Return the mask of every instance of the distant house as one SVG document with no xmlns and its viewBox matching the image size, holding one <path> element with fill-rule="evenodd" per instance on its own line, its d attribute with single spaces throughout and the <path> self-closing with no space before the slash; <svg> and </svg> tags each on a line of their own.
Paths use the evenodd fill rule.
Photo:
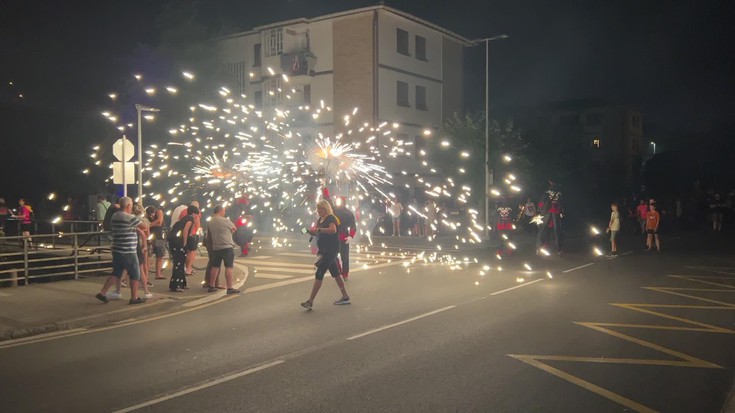
<svg viewBox="0 0 735 413">
<path fill-rule="evenodd" d="M 342 130 L 343 117 L 357 109 L 352 125 L 391 125 L 394 138 L 404 142 L 399 155 L 403 170 L 419 162 L 410 162 L 425 139 L 423 129 L 439 127 L 445 118 L 464 105 L 463 87 L 464 48 L 473 45 L 468 39 L 410 14 L 381 5 L 310 18 L 304 18 L 274 23 L 224 37 L 220 41 L 220 58 L 231 74 L 234 88 L 257 108 L 266 108 L 308 105 L 313 108 L 332 107 L 332 112 L 323 111 L 316 119 L 306 119 L 310 125 L 304 133 L 308 135 L 320 132 L 333 136 Z"/>
</svg>

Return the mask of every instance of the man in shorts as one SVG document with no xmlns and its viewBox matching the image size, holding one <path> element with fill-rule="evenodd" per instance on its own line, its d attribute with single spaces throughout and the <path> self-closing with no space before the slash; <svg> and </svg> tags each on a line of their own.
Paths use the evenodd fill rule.
<svg viewBox="0 0 735 413">
<path fill-rule="evenodd" d="M 213 215 L 207 225 L 208 228 L 207 237 L 211 239 L 211 245 L 212 253 L 210 257 L 209 292 L 214 292 L 218 290 L 217 286 L 217 273 L 220 266 L 224 261 L 226 283 L 227 287 L 226 294 L 236 294 L 241 292 L 233 287 L 234 244 L 232 236 L 237 229 L 230 219 L 225 216 L 225 208 L 221 205 L 216 205 L 213 211 Z"/>
<path fill-rule="evenodd" d="M 105 284 L 96 298 L 104 303 L 108 303 L 107 293 L 108 289 L 119 280 L 125 270 L 129 274 L 130 280 L 131 297 L 129 301 L 130 304 L 139 304 L 146 301 L 138 297 L 138 282 L 140 278 L 140 267 L 137 254 L 138 235 L 145 237 L 145 224 L 132 214 L 133 205 L 132 198 L 124 197 L 119 200 L 120 210 L 111 217 L 112 241 L 112 252 L 113 264 L 112 275 L 108 276 Z"/>
</svg>

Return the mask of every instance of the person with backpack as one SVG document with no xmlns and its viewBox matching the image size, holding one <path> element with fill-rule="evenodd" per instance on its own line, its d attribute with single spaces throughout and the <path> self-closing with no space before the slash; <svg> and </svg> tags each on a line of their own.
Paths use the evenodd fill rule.
<svg viewBox="0 0 735 413">
<path fill-rule="evenodd" d="M 315 226 L 309 229 L 307 233 L 317 237 L 318 251 L 317 260 L 315 264 L 316 269 L 315 278 L 310 296 L 308 300 L 300 304 L 303 307 L 311 311 L 316 295 L 321 287 L 324 275 L 328 271 L 335 280 L 342 294 L 341 298 L 334 302 L 334 305 L 345 305 L 351 303 L 350 298 L 346 290 L 344 281 L 340 273 L 337 261 L 339 250 L 338 227 L 340 223 L 338 219 L 334 214 L 332 209 L 328 201 L 322 199 L 317 204 L 317 211 L 319 218 Z"/>
<path fill-rule="evenodd" d="M 194 225 L 194 216 L 199 214 L 199 208 L 192 205 L 187 208 L 187 215 L 175 223 L 171 228 L 167 236 L 172 257 L 173 266 L 172 275 L 169 284 L 169 289 L 173 292 L 183 292 L 187 287 L 185 268 L 187 256 L 187 247 L 192 228 Z"/>
</svg>

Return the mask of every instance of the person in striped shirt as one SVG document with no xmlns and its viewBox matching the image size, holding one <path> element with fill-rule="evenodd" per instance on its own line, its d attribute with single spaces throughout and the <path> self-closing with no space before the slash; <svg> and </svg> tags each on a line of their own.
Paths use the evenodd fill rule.
<svg viewBox="0 0 735 413">
<path fill-rule="evenodd" d="M 124 197 L 119 200 L 120 210 L 111 217 L 112 241 L 112 273 L 101 290 L 95 297 L 106 304 L 108 300 L 106 295 L 108 290 L 122 275 L 125 270 L 129 275 L 131 293 L 130 304 L 139 304 L 145 301 L 138 296 L 138 280 L 140 280 L 140 268 L 136 249 L 139 235 L 145 237 L 145 225 L 135 216 L 131 214 L 133 206 L 132 198 Z"/>
</svg>

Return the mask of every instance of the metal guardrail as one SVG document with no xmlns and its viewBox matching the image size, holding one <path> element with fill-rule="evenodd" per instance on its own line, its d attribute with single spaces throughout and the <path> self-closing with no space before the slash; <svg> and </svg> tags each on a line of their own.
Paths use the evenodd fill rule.
<svg viewBox="0 0 735 413">
<path fill-rule="evenodd" d="M 35 279 L 73 276 L 73 279 L 78 279 L 80 274 L 109 271 L 112 263 L 112 255 L 108 244 L 109 232 L 82 232 L 78 233 L 64 233 L 22 236 L 0 237 L 0 284 L 9 284 L 14 287 L 21 281 L 28 285 Z"/>
</svg>

